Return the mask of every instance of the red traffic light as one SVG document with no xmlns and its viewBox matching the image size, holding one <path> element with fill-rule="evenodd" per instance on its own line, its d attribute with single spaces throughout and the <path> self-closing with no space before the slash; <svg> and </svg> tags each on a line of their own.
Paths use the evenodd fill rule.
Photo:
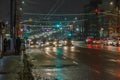
<svg viewBox="0 0 120 80">
<path fill-rule="evenodd" d="M 96 15 L 99 11 L 99 9 L 97 7 L 95 10 Z"/>
</svg>

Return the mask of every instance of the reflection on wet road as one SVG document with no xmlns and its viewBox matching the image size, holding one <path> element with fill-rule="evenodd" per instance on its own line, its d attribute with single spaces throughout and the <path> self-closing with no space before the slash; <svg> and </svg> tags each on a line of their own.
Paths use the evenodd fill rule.
<svg viewBox="0 0 120 80">
<path fill-rule="evenodd" d="M 119 70 L 120 64 L 120 57 L 119 52 L 120 48 L 118 47 L 106 46 L 106 47 L 102 45 L 93 45 L 90 44 L 86 45 L 81 45 L 81 47 L 69 46 L 71 47 L 66 46 L 62 47 L 45 47 L 47 48 L 43 49 L 43 52 L 40 52 L 42 54 L 38 54 L 43 57 L 44 55 L 44 58 L 39 61 L 38 61 L 40 66 L 34 69 L 41 73 L 40 75 L 44 77 L 46 77 L 50 79 L 51 80 L 55 80 L 53 79 L 60 80 L 120 80 L 120 68 Z M 41 51 L 41 49 L 39 50 Z M 31 53 L 33 53 L 32 51 Z M 44 52 L 46 53 L 43 53 Z"/>
</svg>

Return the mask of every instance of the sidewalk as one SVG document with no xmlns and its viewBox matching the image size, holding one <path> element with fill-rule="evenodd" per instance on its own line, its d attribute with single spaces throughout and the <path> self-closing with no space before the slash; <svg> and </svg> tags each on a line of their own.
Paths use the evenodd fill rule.
<svg viewBox="0 0 120 80">
<path fill-rule="evenodd" d="M 18 72 L 20 72 L 21 68 L 20 59 L 20 55 L 11 55 L 8 51 L 7 55 L 3 55 L 2 59 L 1 57 L 0 60 L 0 80 L 18 80 L 19 76 L 18 77 Z M 9 54 L 9 55 L 8 56 L 8 54 Z"/>
</svg>

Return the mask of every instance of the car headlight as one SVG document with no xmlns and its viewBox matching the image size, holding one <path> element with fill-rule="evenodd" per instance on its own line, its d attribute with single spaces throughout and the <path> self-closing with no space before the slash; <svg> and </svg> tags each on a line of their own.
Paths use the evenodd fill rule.
<svg viewBox="0 0 120 80">
<path fill-rule="evenodd" d="M 36 42 L 36 44 L 39 44 L 39 42 Z"/>
<path fill-rule="evenodd" d="M 31 44 L 33 44 L 32 40 L 30 43 Z"/>
<path fill-rule="evenodd" d="M 47 45 L 49 45 L 49 42 L 46 42 Z"/>
<path fill-rule="evenodd" d="M 70 41 L 73 43 L 75 41 Z"/>
<path fill-rule="evenodd" d="M 67 43 L 67 41 L 64 42 Z"/>
<path fill-rule="evenodd" d="M 56 42 L 56 41 L 52 43 L 54 44 L 58 43 Z"/>
</svg>

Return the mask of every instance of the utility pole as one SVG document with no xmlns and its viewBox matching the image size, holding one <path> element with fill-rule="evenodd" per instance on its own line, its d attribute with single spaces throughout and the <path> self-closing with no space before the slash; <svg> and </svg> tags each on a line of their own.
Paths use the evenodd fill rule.
<svg viewBox="0 0 120 80">
<path fill-rule="evenodd" d="M 117 23 L 118 27 L 120 27 L 119 24 L 120 24 L 119 17 L 119 6 L 120 8 L 119 4 L 120 0 L 117 0 L 117 4 L 118 10 L 118 18 L 117 16 L 118 25 Z"/>
<path fill-rule="evenodd" d="M 10 48 L 11 52 L 15 52 L 15 41 L 16 43 L 15 38 L 15 34 L 16 30 L 15 32 L 16 20 L 16 0 L 10 0 L 10 39 L 11 37 Z"/>
<path fill-rule="evenodd" d="M 120 25 L 119 27 L 120 23 L 119 15 L 119 11 L 120 7 L 119 9 L 120 5 L 119 4 L 120 0 L 116 0 L 116 4 L 117 12 L 116 10 L 117 14 L 116 13 L 117 17 L 117 20 L 116 18 L 117 21 L 116 20 L 118 29 L 117 31 L 119 32 L 117 33 L 120 33 L 119 29 Z"/>
</svg>

